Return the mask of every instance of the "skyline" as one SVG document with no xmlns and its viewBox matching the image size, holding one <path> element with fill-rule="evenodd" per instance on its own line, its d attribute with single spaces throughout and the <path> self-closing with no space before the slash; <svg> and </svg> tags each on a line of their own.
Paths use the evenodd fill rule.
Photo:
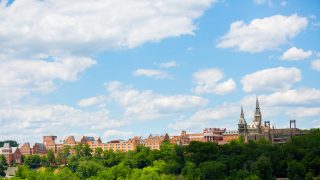
<svg viewBox="0 0 320 180">
<path fill-rule="evenodd" d="M 320 50 L 318 46 L 320 41 L 320 3 L 315 0 L 304 3 L 300 1 L 282 1 L 260 0 L 240 2 L 203 0 L 150 2 L 145 0 L 137 1 L 89 1 L 66 2 L 62 0 L 26 1 L 8 1 L 0 0 L 0 121 L 1 127 L 0 140 L 15 139 L 21 142 L 30 141 L 35 142 L 44 135 L 54 134 L 60 137 L 87 135 L 99 136 L 105 141 L 115 139 L 128 139 L 135 135 L 146 136 L 151 133 L 160 134 L 167 133 L 176 134 L 183 130 L 194 132 L 200 131 L 205 127 L 236 129 L 242 105 L 247 122 L 252 122 L 256 97 L 259 97 L 263 121 L 269 121 L 278 128 L 289 127 L 289 119 L 296 119 L 298 128 L 320 127 Z"/>
</svg>

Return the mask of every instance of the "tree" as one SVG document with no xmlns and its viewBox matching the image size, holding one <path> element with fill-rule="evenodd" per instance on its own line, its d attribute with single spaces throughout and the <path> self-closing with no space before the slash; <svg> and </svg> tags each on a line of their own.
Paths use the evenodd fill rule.
<svg viewBox="0 0 320 180">
<path fill-rule="evenodd" d="M 182 169 L 182 173 L 186 179 L 199 179 L 201 175 L 200 169 L 196 167 L 196 165 L 194 163 L 190 162 L 186 162 L 184 168 Z"/>
<path fill-rule="evenodd" d="M 83 153 L 85 157 L 91 157 L 92 156 L 91 152 L 92 154 L 92 150 L 88 144 L 85 144 L 83 148 Z"/>
<path fill-rule="evenodd" d="M 265 180 L 269 180 L 274 179 L 272 175 L 272 164 L 270 160 L 270 158 L 264 156 L 260 156 L 257 161 L 253 164 L 255 173 L 262 179 Z"/>
<path fill-rule="evenodd" d="M 5 170 L 6 170 L 8 165 L 6 161 L 6 159 L 4 155 L 0 155 L 0 176 L 5 176 Z"/>
<path fill-rule="evenodd" d="M 201 173 L 202 179 L 223 179 L 225 176 L 226 167 L 223 163 L 214 161 L 208 161 L 200 164 L 199 166 Z"/>
<path fill-rule="evenodd" d="M 91 160 L 87 161 L 86 159 L 86 161 L 82 161 L 80 162 L 78 168 L 77 166 L 76 174 L 77 174 L 83 179 L 90 178 L 88 177 L 94 176 L 98 173 L 97 172 L 103 169 L 102 165 L 101 165 L 98 163 Z"/>
<path fill-rule="evenodd" d="M 54 153 L 52 149 L 49 149 L 47 153 L 47 158 L 50 165 L 53 166 L 55 163 L 55 157 Z"/>
<path fill-rule="evenodd" d="M 24 164 L 33 169 L 40 167 L 41 163 L 41 159 L 39 155 L 29 155 L 31 156 L 27 156 L 24 161 Z"/>
<path fill-rule="evenodd" d="M 292 161 L 288 163 L 288 168 L 287 172 L 288 174 L 288 178 L 291 180 L 295 180 L 304 179 L 305 175 L 306 172 L 304 167 L 303 164 L 295 160 Z"/>
<path fill-rule="evenodd" d="M 98 159 L 101 158 L 101 157 L 103 150 L 101 147 L 96 147 L 98 148 L 95 148 L 94 154 L 94 158 Z"/>
</svg>

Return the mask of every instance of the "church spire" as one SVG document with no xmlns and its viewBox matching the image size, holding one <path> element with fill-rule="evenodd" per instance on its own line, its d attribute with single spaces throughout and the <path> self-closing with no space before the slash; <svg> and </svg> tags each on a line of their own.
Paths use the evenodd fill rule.
<svg viewBox="0 0 320 180">
<path fill-rule="evenodd" d="M 241 113 L 240 118 L 244 118 L 243 106 L 241 106 Z"/>
<path fill-rule="evenodd" d="M 239 122 L 238 124 L 246 124 L 246 123 L 244 115 L 243 108 L 241 105 L 241 110 Z"/>
<path fill-rule="evenodd" d="M 255 116 L 258 116 L 256 115 L 261 116 L 261 113 L 259 103 L 258 97 L 256 97 L 256 107 Z"/>
</svg>

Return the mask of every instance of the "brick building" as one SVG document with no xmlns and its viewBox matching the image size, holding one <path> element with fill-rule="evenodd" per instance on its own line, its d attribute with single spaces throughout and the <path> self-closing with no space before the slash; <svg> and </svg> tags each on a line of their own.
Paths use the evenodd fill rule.
<svg viewBox="0 0 320 180">
<path fill-rule="evenodd" d="M 29 143 L 24 143 L 20 148 L 21 154 L 26 156 L 27 155 L 31 155 L 32 153 L 32 149 Z"/>
<path fill-rule="evenodd" d="M 47 154 L 47 150 L 44 144 L 40 143 L 35 143 L 32 149 L 32 154 L 45 155 Z"/>
<path fill-rule="evenodd" d="M 22 156 L 20 151 L 18 147 L 11 147 L 9 143 L 5 143 L 0 149 L 0 155 L 4 155 L 6 159 L 6 162 L 10 165 L 14 164 L 15 163 L 20 164 L 21 162 L 21 156 Z"/>
</svg>

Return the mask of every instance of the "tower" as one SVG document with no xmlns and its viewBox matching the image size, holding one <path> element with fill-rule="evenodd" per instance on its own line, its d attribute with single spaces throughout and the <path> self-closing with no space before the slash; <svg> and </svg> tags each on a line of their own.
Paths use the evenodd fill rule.
<svg viewBox="0 0 320 180">
<path fill-rule="evenodd" d="M 239 135 L 245 135 L 247 132 L 247 124 L 245 120 L 243 109 L 242 105 L 241 107 L 241 111 L 240 118 L 238 123 L 238 127 Z"/>
<path fill-rule="evenodd" d="M 257 131 L 260 135 L 262 133 L 261 126 L 262 118 L 260 109 L 258 97 L 256 99 L 256 108 L 254 116 L 254 121 L 257 126 Z"/>
</svg>

